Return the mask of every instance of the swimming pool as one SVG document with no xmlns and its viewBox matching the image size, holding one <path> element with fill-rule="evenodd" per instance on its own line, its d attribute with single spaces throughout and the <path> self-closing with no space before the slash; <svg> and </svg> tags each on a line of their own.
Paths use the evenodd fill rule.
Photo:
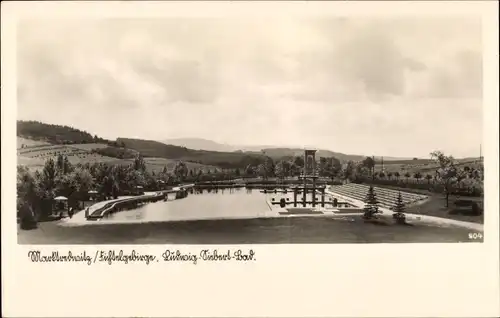
<svg viewBox="0 0 500 318">
<path fill-rule="evenodd" d="M 40 223 L 38 229 L 28 231 L 18 230 L 18 243 L 23 244 L 241 244 L 326 243 L 379 243 L 428 242 L 467 242 L 470 230 L 464 228 L 428 225 L 398 226 L 387 224 L 366 223 L 359 215 L 337 215 L 326 213 L 316 216 L 285 216 L 278 214 L 279 206 L 272 209 L 269 203 L 273 197 L 276 202 L 293 194 L 262 193 L 260 190 L 234 189 L 190 193 L 186 198 L 174 200 L 174 194 L 170 195 L 169 200 L 146 204 L 136 209 L 118 212 L 98 221 L 87 221 L 67 220 L 62 223 L 52 222 Z"/>
<path fill-rule="evenodd" d="M 257 190 L 249 190 L 238 188 L 235 189 L 229 189 L 209 191 L 205 190 L 201 192 L 194 191 L 185 198 L 174 200 L 176 194 L 169 194 L 168 202 L 161 201 L 144 205 L 136 209 L 114 213 L 104 218 L 100 222 L 110 222 L 114 223 L 131 222 L 152 222 L 192 220 L 214 219 L 227 218 L 244 218 L 274 216 L 278 214 L 272 211 L 266 201 L 275 195 L 262 193 Z"/>
</svg>

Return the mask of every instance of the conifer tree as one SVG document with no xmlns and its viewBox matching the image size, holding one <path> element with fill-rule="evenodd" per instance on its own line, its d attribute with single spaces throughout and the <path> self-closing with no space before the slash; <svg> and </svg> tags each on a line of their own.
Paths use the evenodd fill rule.
<svg viewBox="0 0 500 318">
<path fill-rule="evenodd" d="M 373 217 L 376 213 L 380 213 L 378 211 L 378 202 L 373 186 L 370 186 L 367 193 L 366 198 L 365 196 L 364 218 L 369 219 Z"/>
<path fill-rule="evenodd" d="M 394 212 L 393 217 L 397 222 L 398 223 L 405 223 L 405 220 L 406 218 L 404 214 L 405 209 L 405 205 L 402 198 L 401 192 L 399 192 L 399 193 L 394 206 L 393 209 Z"/>
</svg>

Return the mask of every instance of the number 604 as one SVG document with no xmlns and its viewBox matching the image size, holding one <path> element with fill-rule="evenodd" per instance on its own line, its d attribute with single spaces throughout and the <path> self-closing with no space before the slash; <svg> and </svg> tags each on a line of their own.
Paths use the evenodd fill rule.
<svg viewBox="0 0 500 318">
<path fill-rule="evenodd" d="M 483 237 L 482 233 L 474 232 L 475 233 L 470 233 L 468 234 L 468 238 L 471 239 L 475 240 L 482 239 Z"/>
</svg>

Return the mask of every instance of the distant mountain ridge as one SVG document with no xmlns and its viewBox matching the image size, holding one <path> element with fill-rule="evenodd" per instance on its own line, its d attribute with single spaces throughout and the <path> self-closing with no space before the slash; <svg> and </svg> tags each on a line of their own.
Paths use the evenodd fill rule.
<svg viewBox="0 0 500 318">
<path fill-rule="evenodd" d="M 290 157 L 303 155 L 304 148 L 296 147 L 283 147 L 268 145 L 256 145 L 248 146 L 242 145 L 238 146 L 220 143 L 211 140 L 200 138 L 177 138 L 173 139 L 168 139 L 160 141 L 161 142 L 168 145 L 173 145 L 190 149 L 199 150 L 225 152 L 243 152 L 257 154 L 264 154 L 273 158 Z M 367 155 L 358 155 L 346 154 L 323 149 L 319 149 L 317 153 L 317 157 L 335 157 L 342 161 L 347 161 L 351 160 L 356 161 L 363 160 Z M 395 160 L 410 160 L 413 158 L 384 157 L 384 160 L 388 161 Z"/>
<path fill-rule="evenodd" d="M 48 124 L 37 121 L 29 121 L 17 120 L 17 136 L 23 137 L 41 142 L 47 142 L 51 144 L 103 144 L 109 149 L 100 149 L 104 155 L 111 155 L 120 150 L 115 148 L 126 148 L 137 151 L 148 157 L 158 157 L 181 160 L 188 160 L 210 165 L 219 165 L 227 167 L 239 165 L 267 156 L 277 159 L 302 155 L 304 149 L 300 147 L 283 147 L 268 145 L 253 145 L 249 146 L 225 144 L 202 138 L 179 138 L 160 141 L 126 138 L 118 138 L 114 141 L 105 139 L 91 133 L 68 126 Z M 317 157 L 336 157 L 342 162 L 351 160 L 356 161 L 364 159 L 367 155 L 360 155 L 346 154 L 318 148 Z M 412 161 L 413 158 L 384 157 L 383 160 L 387 162 L 392 161 Z M 380 160 L 382 156 L 375 156 L 375 160 Z"/>
<path fill-rule="evenodd" d="M 234 146 L 220 143 L 214 141 L 201 138 L 173 138 L 175 139 L 170 139 L 159 141 L 168 145 L 172 145 L 176 146 L 183 147 L 195 150 L 217 151 L 220 152 L 232 152 L 238 150 Z"/>
</svg>

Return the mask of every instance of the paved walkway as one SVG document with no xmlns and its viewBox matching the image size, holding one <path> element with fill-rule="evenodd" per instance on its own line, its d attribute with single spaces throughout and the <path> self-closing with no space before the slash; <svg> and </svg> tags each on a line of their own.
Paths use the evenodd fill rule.
<svg viewBox="0 0 500 318">
<path fill-rule="evenodd" d="M 84 223 L 93 222 L 87 220 L 85 216 L 85 209 L 75 212 L 72 218 L 65 218 L 61 220 L 61 224 L 80 224 Z M 136 197 L 141 197 L 139 196 L 120 196 L 116 199 L 107 200 L 98 202 L 88 207 L 90 216 L 96 210 L 101 208 L 105 205 L 112 202 L 119 201 L 124 199 Z M 188 188 L 194 186 L 194 184 L 189 184 L 185 185 L 182 185 L 166 191 L 169 192 L 177 191 L 184 188 Z M 164 192 L 165 190 L 160 191 L 144 192 L 143 196 L 152 195 L 159 192 Z"/>
<path fill-rule="evenodd" d="M 119 201 L 123 199 L 130 198 L 133 196 L 121 196 L 116 199 L 107 200 L 98 202 L 88 207 L 89 211 L 89 215 L 93 213 L 96 210 L 111 202 Z M 76 212 L 75 213 L 72 218 L 66 218 L 62 220 L 63 222 L 68 223 L 76 223 L 87 222 L 85 215 L 85 209 Z"/>
</svg>

